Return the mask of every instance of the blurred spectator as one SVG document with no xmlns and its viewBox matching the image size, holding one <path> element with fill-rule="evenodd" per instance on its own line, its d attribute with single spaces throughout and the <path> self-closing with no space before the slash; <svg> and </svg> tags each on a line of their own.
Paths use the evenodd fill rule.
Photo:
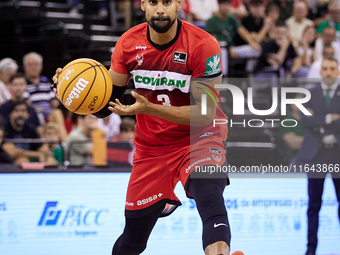
<svg viewBox="0 0 340 255">
<path fill-rule="evenodd" d="M 263 0 L 252 0 L 249 2 L 249 6 L 250 14 L 242 19 L 242 22 L 241 22 L 245 29 L 250 33 L 254 40 L 254 41 L 261 42 L 264 38 L 265 37 L 261 38 L 257 35 L 264 33 L 261 30 L 266 27 L 264 34 L 265 36 L 269 30 L 270 24 L 267 24 L 267 26 L 264 26 L 264 19 L 265 7 L 262 1 Z M 241 45 L 246 44 L 246 42 L 238 37 L 237 35 L 237 45 Z"/>
<path fill-rule="evenodd" d="M 11 94 L 8 87 L 10 80 L 11 75 L 15 74 L 17 72 L 18 66 L 14 60 L 10 58 L 5 58 L 0 61 L 0 105 L 11 99 Z"/>
<path fill-rule="evenodd" d="M 280 16 L 280 10 L 279 6 L 273 3 L 269 3 L 271 4 L 267 4 L 265 11 L 266 18 L 265 19 L 266 28 L 261 35 L 262 40 L 268 41 L 272 39 L 275 39 L 276 31 L 276 26 Z"/>
<path fill-rule="evenodd" d="M 51 99 L 51 103 L 50 101 L 52 111 L 49 115 L 48 118 L 48 122 L 51 123 L 55 123 L 58 127 L 60 139 L 63 143 L 64 142 L 68 134 L 65 124 L 65 121 L 63 113 L 61 109 L 59 108 L 61 104 L 59 100 L 55 98 L 56 99 Z"/>
<path fill-rule="evenodd" d="M 323 57 L 318 59 L 319 60 L 314 61 L 309 70 L 307 78 L 314 78 L 316 79 L 312 81 L 316 81 L 321 82 L 322 78 L 320 73 L 321 69 L 321 66 L 324 58 L 334 58 L 335 52 L 333 47 L 331 46 L 325 46 L 323 50 Z M 339 72 L 340 70 L 340 66 L 338 66 L 339 68 Z M 340 79 L 340 76 L 339 77 Z"/>
<path fill-rule="evenodd" d="M 316 40 L 315 44 L 314 57 L 314 61 L 319 59 L 322 58 L 323 48 L 326 46 L 330 46 L 334 48 L 334 53 L 335 51 L 334 58 L 336 58 L 339 62 L 340 60 L 340 47 L 338 43 L 338 42 L 335 41 L 336 37 L 336 32 L 334 28 L 332 27 L 325 27 L 322 32 L 321 37 Z"/>
<path fill-rule="evenodd" d="M 299 61 L 298 56 L 289 38 L 288 30 L 284 23 L 279 23 L 276 27 L 276 39 L 270 41 L 262 46 L 263 50 L 255 69 L 256 72 L 266 71 L 266 67 L 282 68 L 280 67 L 284 67 L 284 75 L 287 77 L 293 77 L 295 78 L 308 76 L 306 70 L 300 70 L 301 66 L 301 62 Z"/>
<path fill-rule="evenodd" d="M 4 103 L 0 108 L 0 114 L 3 118 L 4 124 L 8 123 L 10 118 L 9 116 L 11 107 L 17 102 L 25 100 L 27 100 L 25 94 L 27 85 L 25 76 L 21 73 L 17 73 L 12 76 L 11 75 L 10 81 L 9 88 L 13 95 L 12 99 Z M 41 133 L 42 135 L 43 128 L 35 111 L 33 107 L 31 107 L 28 103 L 29 117 L 27 120 L 27 124 L 31 125 L 32 127 L 36 128 L 40 135 Z"/>
<path fill-rule="evenodd" d="M 78 117 L 80 116 L 68 110 L 64 105 L 61 104 L 60 103 L 58 108 L 61 110 L 63 116 L 64 124 L 67 134 L 68 134 L 74 129 L 80 126 L 82 120 L 83 119 Z"/>
<path fill-rule="evenodd" d="M 324 19 L 324 15 L 325 17 L 328 13 L 328 0 L 298 0 L 304 2 L 305 2 L 308 8 L 308 11 L 307 18 L 313 21 L 314 25 L 314 26 L 318 26 Z"/>
<path fill-rule="evenodd" d="M 60 141 L 60 135 L 59 126 L 55 123 L 50 122 L 46 124 L 44 131 L 44 138 L 47 140 L 51 140 Z M 59 143 L 53 142 L 47 143 L 47 144 L 54 157 L 57 162 L 62 163 L 64 158 L 63 151 L 63 150 Z"/>
<path fill-rule="evenodd" d="M 0 163 L 12 163 L 13 161 L 11 157 L 3 150 L 4 134 L 4 128 L 1 124 L 0 127 Z"/>
<path fill-rule="evenodd" d="M 55 93 L 51 89 L 51 83 L 47 77 L 41 76 L 41 74 L 43 67 L 43 59 L 41 55 L 35 52 L 31 52 L 23 56 L 23 65 L 27 82 L 27 90 L 30 95 L 29 98 L 31 102 L 37 113 L 42 113 L 46 120 L 51 111 L 50 100 L 55 98 Z"/>
<path fill-rule="evenodd" d="M 281 126 L 280 129 L 283 140 L 285 143 L 285 151 L 287 156 L 290 163 L 293 164 L 295 163 L 294 159 L 297 154 L 298 151 L 301 147 L 303 141 L 304 133 L 304 129 L 302 126 L 301 122 L 300 109 L 294 104 L 290 104 L 290 108 L 291 110 L 289 114 L 285 119 L 293 119 L 297 122 L 295 127 L 289 126 L 291 127 L 285 127 Z M 300 94 L 296 94 L 294 97 L 295 99 L 302 98 L 304 97 Z"/>
<path fill-rule="evenodd" d="M 313 21 L 306 18 L 308 13 L 308 9 L 306 3 L 301 1 L 297 2 L 295 2 L 293 6 L 293 16 L 286 20 L 286 22 L 290 36 L 293 41 L 298 41 L 302 39 L 302 36 L 304 31 L 307 26 L 313 26 Z"/>
<path fill-rule="evenodd" d="M 317 34 L 319 34 L 323 33 L 324 28 L 329 27 L 331 27 L 335 29 L 336 33 L 336 40 L 340 41 L 340 7 L 338 1 L 331 1 L 328 6 L 329 14 L 329 19 L 325 20 L 326 21 L 321 22 L 317 28 Z"/>
<path fill-rule="evenodd" d="M 187 16 L 187 20 L 190 22 L 194 22 L 194 24 L 202 28 L 204 28 L 204 24 L 209 18 L 213 16 L 214 13 L 218 11 L 218 1 L 216 0 L 188 0 L 190 8 L 190 12 Z"/>
<path fill-rule="evenodd" d="M 135 147 L 133 141 L 135 133 L 134 130 L 136 123 L 134 119 L 128 117 L 124 117 L 120 125 L 120 132 L 119 136 L 111 138 L 110 141 L 112 143 L 108 143 L 108 162 L 116 165 L 120 163 L 128 163 L 133 166 L 133 155 L 135 151 Z M 120 142 L 126 142 L 123 144 Z"/>
<path fill-rule="evenodd" d="M 238 57 L 246 58 L 260 55 L 260 45 L 256 42 L 254 40 L 250 33 L 231 15 L 229 15 L 230 5 L 230 0 L 220 0 L 218 6 L 219 8 L 217 13 L 206 22 L 206 31 L 213 35 L 218 41 L 226 41 L 230 47 L 235 45 L 235 36 L 237 32 L 241 38 L 246 41 L 250 45 L 234 47 L 229 48 L 230 53 L 231 57 L 237 58 Z"/>
<path fill-rule="evenodd" d="M 130 118 L 124 118 L 120 126 L 120 132 L 119 136 L 121 141 L 133 141 L 135 133 L 134 129 L 136 124 L 135 120 Z"/>
<path fill-rule="evenodd" d="M 250 11 L 249 5 L 252 0 L 244 0 L 242 1 L 245 8 L 249 15 Z M 263 2 L 262 0 L 261 2 Z"/>
<path fill-rule="evenodd" d="M 242 18 L 248 15 L 248 11 L 242 0 L 231 0 L 231 5 L 230 14 L 234 14 L 235 15 L 239 18 Z"/>
<path fill-rule="evenodd" d="M 119 115 L 112 113 L 112 114 L 102 119 L 98 119 L 98 127 L 106 132 L 106 140 L 108 140 L 112 137 L 115 137 L 119 135 L 119 128 L 122 121 Z"/>
<path fill-rule="evenodd" d="M 268 3 L 268 5 L 272 4 L 276 4 L 279 8 L 279 13 L 280 13 L 279 17 L 279 21 L 283 21 L 283 22 L 287 20 L 292 14 L 293 5 L 294 1 L 288 0 L 270 0 Z"/>
<path fill-rule="evenodd" d="M 190 5 L 189 0 L 182 0 L 182 6 L 181 10 L 185 16 L 189 15 L 190 13 Z M 187 20 L 187 17 L 185 17 L 185 20 Z"/>
<path fill-rule="evenodd" d="M 36 129 L 27 123 L 27 119 L 29 118 L 29 107 L 25 100 L 20 101 L 15 101 L 10 109 L 9 113 L 10 120 L 5 128 L 5 139 L 26 139 L 30 138 L 36 139 L 40 137 Z M 16 144 L 6 142 L 3 146 L 4 151 L 14 159 L 16 163 L 28 162 L 31 160 L 36 160 L 49 164 L 54 164 L 55 162 L 54 158 L 51 152 L 46 144 L 36 143 L 14 143 Z"/>
<path fill-rule="evenodd" d="M 309 67 L 313 62 L 313 51 L 314 49 L 316 36 L 315 29 L 313 26 L 307 26 L 304 31 L 302 35 L 302 39 L 298 41 L 292 42 L 296 44 L 295 45 L 298 51 L 298 53 L 301 59 L 301 65 Z"/>
<path fill-rule="evenodd" d="M 123 1 L 118 1 L 118 11 L 122 12 L 124 13 L 124 17 L 125 29 L 127 30 L 131 28 L 134 24 L 132 22 L 132 16 L 133 14 L 136 20 L 137 17 L 137 23 L 138 23 L 142 20 L 144 20 L 144 14 L 141 9 L 141 1 L 139 0 L 134 0 L 133 4 L 133 8 L 131 5 L 131 0 L 121 0 Z M 133 12 L 133 13 L 131 12 L 132 10 Z"/>
<path fill-rule="evenodd" d="M 97 1 L 98 3 L 98 11 L 97 16 L 102 19 L 106 19 L 107 18 L 109 13 L 108 12 L 107 5 L 106 1 Z M 80 9 L 84 8 L 83 7 L 79 0 L 72 0 L 72 7 L 69 13 L 72 15 L 77 14 L 79 13 Z M 90 9 L 94 9 L 92 7 L 92 5 Z M 85 3 L 88 4 L 88 2 Z"/>
<path fill-rule="evenodd" d="M 118 141 L 133 141 L 135 132 L 134 131 L 134 130 L 136 123 L 134 119 L 127 117 L 126 117 L 122 119 L 120 126 L 120 131 L 119 136 L 111 138 L 110 140 L 111 142 Z"/>
<path fill-rule="evenodd" d="M 79 118 L 82 118 L 82 125 L 76 129 L 73 130 L 66 139 L 66 143 L 67 153 L 70 157 L 68 159 L 72 165 L 92 164 L 93 145 L 92 141 L 87 141 L 92 138 L 92 131 L 98 128 L 98 120 L 96 116 L 90 115 L 80 115 Z"/>
</svg>

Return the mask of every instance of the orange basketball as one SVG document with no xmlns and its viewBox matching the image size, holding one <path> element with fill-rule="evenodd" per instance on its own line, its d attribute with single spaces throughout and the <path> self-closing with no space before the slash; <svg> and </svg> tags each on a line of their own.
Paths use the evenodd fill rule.
<svg viewBox="0 0 340 255">
<path fill-rule="evenodd" d="M 100 63 L 92 59 L 83 58 L 81 59 L 77 59 L 67 64 L 58 77 L 57 92 L 60 100 L 67 109 L 75 113 L 83 115 L 96 113 L 104 107 L 108 102 L 112 93 L 112 82 L 111 77 L 107 69 Z"/>
</svg>

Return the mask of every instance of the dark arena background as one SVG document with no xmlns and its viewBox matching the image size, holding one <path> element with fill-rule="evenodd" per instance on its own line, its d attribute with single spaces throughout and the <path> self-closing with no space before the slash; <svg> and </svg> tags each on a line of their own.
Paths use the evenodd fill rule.
<svg viewBox="0 0 340 255">
<path fill-rule="evenodd" d="M 221 102 L 219 106 L 229 119 L 217 122 L 228 126 L 227 152 L 228 172 L 231 184 L 223 191 L 232 234 L 231 253 L 241 251 L 246 255 L 304 255 L 307 249 L 308 173 L 327 173 L 323 188 L 322 205 L 319 215 L 318 244 L 315 255 L 340 255 L 340 231 L 338 211 L 339 204 L 330 173 L 339 173 L 340 166 L 336 164 L 299 166 L 295 160 L 304 138 L 304 131 L 302 125 L 298 131 L 294 122 L 281 122 L 287 119 L 299 119 L 301 109 L 280 103 L 286 99 L 296 99 L 300 88 L 306 93 L 322 83 L 319 73 L 325 48 L 333 48 L 333 58 L 340 60 L 340 5 L 335 1 L 246 0 L 232 1 L 229 15 L 239 24 L 234 30 L 227 26 L 219 31 L 209 31 L 211 26 L 209 18 L 220 13 L 218 0 L 184 0 L 182 10 L 178 12 L 178 17 L 212 33 L 220 42 L 223 83 L 237 86 L 244 95 L 244 110 L 242 114 L 235 113 L 234 101 L 240 99 L 227 89 L 220 90 Z M 117 116 L 97 122 L 102 131 L 95 130 L 90 138 L 75 137 L 71 142 L 69 135 L 72 129 L 84 126 L 85 120 L 69 113 L 62 105 L 51 103 L 51 115 L 45 117 L 37 114 L 39 124 L 36 130 L 40 137 L 5 137 L 1 140 L 0 161 L 0 255 L 7 255 L 91 255 L 111 255 L 112 246 L 125 227 L 124 211 L 126 190 L 132 166 L 135 116 Z M 93 58 L 110 69 L 112 53 L 119 38 L 128 29 L 145 21 L 144 13 L 140 9 L 140 1 L 126 0 L 117 1 L 83 0 L 38 1 L 0 0 L 0 78 L 4 82 L 4 74 L 10 64 L 16 63 L 18 72 L 25 72 L 23 58 L 27 53 L 36 52 L 43 57 L 42 75 L 51 83 L 55 70 L 78 58 Z M 151 235 L 145 255 L 193 255 L 204 254 L 201 242 L 202 228 L 195 202 L 187 197 L 179 183 L 174 191 L 183 204 L 171 216 L 159 219 Z M 9 161 L 5 158 L 6 144 L 20 145 L 22 149 L 35 144 L 45 144 L 52 152 L 58 147 L 60 160 L 55 155 L 54 163 L 42 162 L 39 156 L 29 162 Z M 291 34 L 285 39 L 292 45 L 287 47 L 284 56 L 291 56 L 277 65 L 271 65 L 275 52 L 267 52 L 270 42 L 278 40 L 282 26 Z M 132 104 L 134 100 L 130 93 L 135 88 L 131 79 L 122 100 L 122 104 Z M 306 27 L 295 26 L 298 31 L 293 29 L 301 8 L 306 9 L 302 22 Z M 269 114 L 256 114 L 255 110 L 264 111 L 271 108 L 275 99 L 277 104 Z M 0 105 L 1 126 L 5 127 L 4 112 Z M 247 29 L 249 42 L 241 33 L 239 27 Z M 283 97 L 282 88 L 288 88 L 292 91 Z M 259 39 L 260 29 L 266 30 L 264 38 Z M 72 157 L 74 147 L 82 156 Z M 1 62 L 5 58 L 11 58 L 14 62 Z M 28 85 L 24 95 L 30 99 Z M 286 115 L 282 115 L 282 107 L 287 108 Z M 312 31 L 310 36 L 305 35 L 308 28 Z M 336 140 L 328 145 L 339 146 Z M 55 130 L 52 136 L 46 130 Z M 334 96 L 340 96 L 340 92 L 336 90 Z M 66 132 L 63 137 L 61 124 Z M 272 94 L 274 87 L 277 94 Z"/>
</svg>

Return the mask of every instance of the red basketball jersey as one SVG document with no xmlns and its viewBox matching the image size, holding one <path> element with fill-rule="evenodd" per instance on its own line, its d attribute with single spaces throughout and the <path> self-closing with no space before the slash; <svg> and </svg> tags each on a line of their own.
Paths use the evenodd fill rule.
<svg viewBox="0 0 340 255">
<path fill-rule="evenodd" d="M 181 106 L 190 105 L 190 83 L 192 78 L 205 78 L 209 79 L 221 76 L 221 53 L 219 45 L 215 38 L 206 32 L 184 21 L 179 21 L 176 37 L 172 41 L 165 45 L 156 45 L 148 39 L 148 24 L 144 23 L 134 27 L 123 34 L 117 43 L 111 59 L 111 69 L 119 73 L 132 75 L 137 92 L 145 97 L 152 103 L 175 106 Z M 213 127 L 213 123 L 206 127 L 202 128 L 191 127 L 186 125 L 180 125 L 151 115 L 141 114 L 137 114 L 137 126 L 135 130 L 135 141 L 138 150 L 138 146 L 180 146 L 193 140 L 204 134 L 215 135 L 221 136 L 225 141 L 227 134 L 227 125 Z M 217 107 L 215 119 L 225 119 L 227 118 L 221 110 Z"/>
</svg>

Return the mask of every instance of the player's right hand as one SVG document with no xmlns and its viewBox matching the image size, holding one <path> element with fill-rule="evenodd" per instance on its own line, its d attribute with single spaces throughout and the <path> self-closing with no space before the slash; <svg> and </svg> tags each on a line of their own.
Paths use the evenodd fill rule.
<svg viewBox="0 0 340 255">
<path fill-rule="evenodd" d="M 57 98 L 59 99 L 58 95 L 57 90 L 58 77 L 61 72 L 62 72 L 62 68 L 57 68 L 56 71 L 55 75 L 52 77 L 53 85 L 52 83 L 53 90 L 56 95 Z"/>
</svg>

